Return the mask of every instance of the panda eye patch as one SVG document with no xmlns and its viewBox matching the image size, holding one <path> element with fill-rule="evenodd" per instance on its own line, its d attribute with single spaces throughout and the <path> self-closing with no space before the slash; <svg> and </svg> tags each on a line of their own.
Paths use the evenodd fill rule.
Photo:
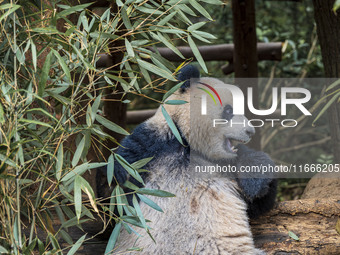
<svg viewBox="0 0 340 255">
<path fill-rule="evenodd" d="M 228 104 L 228 105 L 225 106 L 223 110 L 222 117 L 224 119 L 228 120 L 228 121 L 232 119 L 234 115 L 233 114 L 233 108 L 232 106 Z"/>
</svg>

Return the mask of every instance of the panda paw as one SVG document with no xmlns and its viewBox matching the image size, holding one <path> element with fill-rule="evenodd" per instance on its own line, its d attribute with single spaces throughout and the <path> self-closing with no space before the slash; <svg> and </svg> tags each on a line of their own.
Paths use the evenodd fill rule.
<svg viewBox="0 0 340 255">
<path fill-rule="evenodd" d="M 267 154 L 261 151 L 256 151 L 251 149 L 244 145 L 238 145 L 238 155 L 236 163 L 237 169 L 249 169 L 253 171 L 247 172 L 239 173 L 237 177 L 238 184 L 247 200 L 252 201 L 256 198 L 260 198 L 264 196 L 269 192 L 271 183 L 273 182 L 273 174 L 268 174 L 264 175 L 261 168 L 264 166 L 275 166 L 274 162 L 270 158 Z"/>
<path fill-rule="evenodd" d="M 238 178 L 237 181 L 239 186 L 242 191 L 242 193 L 249 202 L 252 202 L 254 199 L 264 197 L 269 191 L 270 190 L 270 186 L 273 180 L 271 179 L 265 178 L 267 179 L 261 178 Z"/>
</svg>

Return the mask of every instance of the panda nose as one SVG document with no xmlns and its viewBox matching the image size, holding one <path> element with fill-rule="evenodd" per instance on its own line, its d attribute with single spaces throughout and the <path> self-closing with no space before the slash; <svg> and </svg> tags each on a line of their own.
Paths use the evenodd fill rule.
<svg viewBox="0 0 340 255">
<path fill-rule="evenodd" d="M 246 130 L 246 134 L 250 137 L 251 137 L 255 134 L 255 130 L 254 127 L 248 127 Z"/>
</svg>

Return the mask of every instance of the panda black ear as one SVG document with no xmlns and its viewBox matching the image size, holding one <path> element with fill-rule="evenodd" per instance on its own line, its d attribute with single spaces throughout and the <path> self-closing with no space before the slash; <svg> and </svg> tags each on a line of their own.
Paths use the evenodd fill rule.
<svg viewBox="0 0 340 255">
<path fill-rule="evenodd" d="M 180 69 L 178 75 L 177 74 L 177 79 L 180 81 L 185 81 L 181 87 L 181 92 L 183 93 L 186 89 L 190 87 L 190 79 L 193 78 L 200 78 L 200 73 L 196 66 L 191 65 L 187 65 Z"/>
</svg>

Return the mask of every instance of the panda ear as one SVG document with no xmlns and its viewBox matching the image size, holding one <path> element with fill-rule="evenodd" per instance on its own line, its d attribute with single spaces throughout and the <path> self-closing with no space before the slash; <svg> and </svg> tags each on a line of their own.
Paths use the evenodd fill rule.
<svg viewBox="0 0 340 255">
<path fill-rule="evenodd" d="M 187 65 L 180 69 L 178 75 L 177 74 L 177 79 L 180 81 L 185 81 L 181 87 L 181 91 L 182 93 L 186 91 L 190 86 L 190 79 L 193 78 L 200 78 L 200 73 L 198 69 L 195 66 L 191 65 Z"/>
</svg>

